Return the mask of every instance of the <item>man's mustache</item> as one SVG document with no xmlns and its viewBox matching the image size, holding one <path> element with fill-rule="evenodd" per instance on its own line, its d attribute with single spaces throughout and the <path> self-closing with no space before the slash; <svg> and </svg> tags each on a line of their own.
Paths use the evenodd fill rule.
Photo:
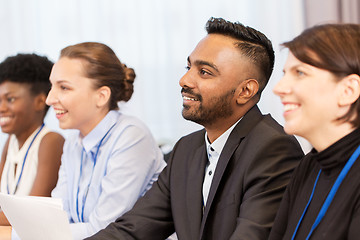
<svg viewBox="0 0 360 240">
<path fill-rule="evenodd" d="M 202 101 L 202 96 L 199 94 L 194 93 L 192 89 L 188 88 L 182 88 L 181 91 L 181 93 L 185 93 L 191 95 L 195 98 L 199 100 L 200 101 Z"/>
</svg>

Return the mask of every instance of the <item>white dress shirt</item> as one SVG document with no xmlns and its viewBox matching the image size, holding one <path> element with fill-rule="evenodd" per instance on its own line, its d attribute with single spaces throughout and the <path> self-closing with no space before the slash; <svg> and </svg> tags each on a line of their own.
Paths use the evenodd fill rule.
<svg viewBox="0 0 360 240">
<path fill-rule="evenodd" d="M 219 158 L 222 151 L 226 143 L 231 132 L 241 119 L 240 119 L 212 143 L 209 142 L 208 137 L 206 132 L 205 137 L 206 147 L 208 159 L 209 160 L 206 166 L 205 173 L 205 175 L 203 183 L 203 205 L 206 206 L 208 196 L 213 178 Z"/>
</svg>

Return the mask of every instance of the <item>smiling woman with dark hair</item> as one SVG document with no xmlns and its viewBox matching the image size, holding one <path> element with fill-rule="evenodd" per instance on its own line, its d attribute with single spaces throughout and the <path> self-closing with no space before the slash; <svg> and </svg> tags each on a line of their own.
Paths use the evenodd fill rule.
<svg viewBox="0 0 360 240">
<path fill-rule="evenodd" d="M 50 88 L 49 76 L 53 63 L 45 57 L 34 54 L 17 54 L 19 55 L 9 57 L 0 64 L 0 124 L 2 132 L 10 134 L 2 153 L 0 167 L 0 174 L 1 178 L 0 187 L 2 193 L 18 195 L 50 196 L 52 190 L 56 184 L 64 140 L 62 136 L 57 133 L 51 131 L 44 124 L 44 120 L 48 107 L 45 103 L 46 98 Z M 5 226 L 9 224 L 2 211 L 0 217 L 0 224 Z"/>
<path fill-rule="evenodd" d="M 282 44 L 290 51 L 284 67 L 284 75 L 274 88 L 274 93 L 278 95 L 284 105 L 285 131 L 290 134 L 295 134 L 305 138 L 314 146 L 313 150 L 305 156 L 296 170 L 292 179 L 286 191 L 270 235 L 270 240 L 289 239 L 359 239 L 360 233 L 360 158 L 360 104 L 360 25 L 354 24 L 330 24 L 316 26 L 305 31 L 293 40 Z"/>
</svg>

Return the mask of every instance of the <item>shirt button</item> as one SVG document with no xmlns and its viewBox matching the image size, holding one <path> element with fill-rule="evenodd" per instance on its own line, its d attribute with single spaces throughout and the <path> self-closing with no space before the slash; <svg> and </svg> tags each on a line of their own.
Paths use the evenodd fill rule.
<svg viewBox="0 0 360 240">
<path fill-rule="evenodd" d="M 210 169 L 209 173 L 210 177 L 212 175 L 212 171 Z"/>
<path fill-rule="evenodd" d="M 214 150 L 211 146 L 210 149 L 211 151 L 215 151 Z"/>
</svg>

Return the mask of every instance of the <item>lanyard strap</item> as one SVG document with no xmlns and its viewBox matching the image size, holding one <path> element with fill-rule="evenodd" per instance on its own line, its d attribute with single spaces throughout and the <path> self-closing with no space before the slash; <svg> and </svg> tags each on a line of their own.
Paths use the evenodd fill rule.
<svg viewBox="0 0 360 240">
<path fill-rule="evenodd" d="M 319 224 L 325 215 L 337 191 L 345 177 L 360 154 L 360 146 L 358 146 L 358 147 L 354 152 L 345 165 L 337 178 L 328 195 L 318 214 L 314 223 L 312 226 L 310 231 L 306 239 L 307 240 L 310 238 L 313 232 Z M 298 229 L 305 214 L 310 203 L 312 199 L 317 182 L 321 172 L 321 170 L 320 170 L 314 184 L 313 190 L 308 202 L 301 217 L 293 234 L 292 239 L 293 240 L 295 237 Z"/>
<path fill-rule="evenodd" d="M 294 239 L 297 233 L 299 227 L 302 221 L 305 214 L 306 213 L 311 201 L 312 201 L 312 200 L 315 190 L 319 177 L 321 173 L 321 168 L 320 171 L 319 171 L 314 184 L 311 195 L 310 196 L 309 200 L 300 218 L 300 220 L 299 220 L 295 230 L 291 239 L 291 240 L 295 240 Z"/>
<path fill-rule="evenodd" d="M 24 168 L 28 153 L 32 145 L 36 138 L 43 128 L 44 127 L 44 123 L 43 123 L 38 131 L 35 135 L 31 142 L 30 143 L 28 148 L 25 154 L 24 159 L 22 165 L 22 166 L 19 177 L 14 190 L 13 194 L 15 194 L 18 188 L 20 181 L 21 180 Z M 8 194 L 10 194 L 9 183 L 9 176 L 10 166 L 7 173 L 7 180 L 8 178 L 7 186 L 7 190 Z"/>
<path fill-rule="evenodd" d="M 81 215 L 80 217 L 79 208 L 79 200 L 80 182 L 82 174 L 83 156 L 84 151 L 85 153 L 85 149 L 83 147 L 82 150 L 81 157 L 80 174 L 78 184 L 77 194 L 76 203 L 76 209 L 78 217 L 79 222 L 84 222 L 84 208 L 88 193 L 92 181 L 94 170 L 96 163 L 99 151 L 100 148 L 105 138 L 111 130 L 116 124 L 117 123 L 114 123 L 102 138 L 100 141 L 95 154 L 94 158 L 94 162 L 92 171 L 91 176 L 89 182 L 82 199 L 82 210 Z"/>
</svg>

